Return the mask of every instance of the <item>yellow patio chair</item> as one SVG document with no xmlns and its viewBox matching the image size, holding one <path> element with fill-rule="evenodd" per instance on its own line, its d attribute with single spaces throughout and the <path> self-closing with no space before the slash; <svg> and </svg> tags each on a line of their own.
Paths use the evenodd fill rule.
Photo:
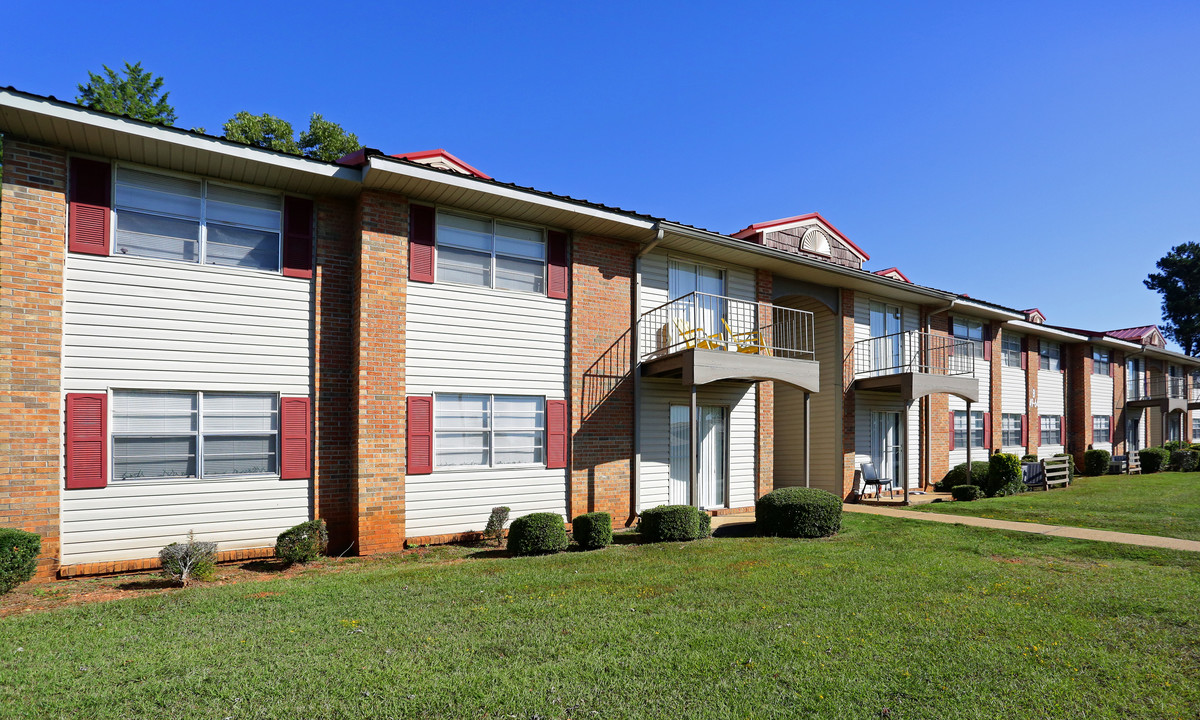
<svg viewBox="0 0 1200 720">
<path fill-rule="evenodd" d="M 686 348 L 715 349 L 721 349 L 724 344 L 724 339 L 721 334 L 710 335 L 702 328 L 694 328 L 687 322 L 679 318 L 672 318 L 678 333 Z"/>
<path fill-rule="evenodd" d="M 771 355 L 771 351 L 767 347 L 759 330 L 755 330 L 739 333 L 733 333 L 726 319 L 721 318 L 730 341 L 736 345 L 737 352 L 751 354 Z"/>
</svg>

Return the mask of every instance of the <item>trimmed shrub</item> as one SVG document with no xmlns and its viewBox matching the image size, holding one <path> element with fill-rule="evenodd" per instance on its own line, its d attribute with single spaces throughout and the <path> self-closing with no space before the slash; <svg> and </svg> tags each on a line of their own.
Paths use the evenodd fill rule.
<svg viewBox="0 0 1200 720">
<path fill-rule="evenodd" d="M 1169 441 L 1164 443 L 1161 447 L 1169 452 L 1182 449 L 1186 449 L 1187 443 L 1180 441 Z"/>
<path fill-rule="evenodd" d="M 1170 460 L 1169 465 L 1171 470 L 1178 472 L 1194 472 L 1200 464 L 1200 454 L 1195 450 L 1181 450 L 1173 451 L 1170 455 Z"/>
<path fill-rule="evenodd" d="M 813 488 L 790 487 L 777 489 L 759 498 L 755 504 L 755 516 L 757 529 L 760 535 L 799 538 L 815 538 L 832 536 L 840 530 L 842 511 L 842 500 L 833 494 L 826 491 Z"/>
<path fill-rule="evenodd" d="M 638 532 L 648 542 L 688 541 L 706 537 L 710 534 L 711 520 L 705 513 L 694 507 L 687 505 L 661 505 L 644 511 L 639 515 Z M 703 521 L 700 516 L 706 516 Z"/>
<path fill-rule="evenodd" d="M 1157 447 L 1140 449 L 1138 452 L 1143 474 L 1155 473 L 1160 472 L 1167 463 L 1169 459 L 1169 454 L 1167 450 Z"/>
<path fill-rule="evenodd" d="M 611 515 L 606 512 L 593 512 L 576 516 L 572 522 L 572 535 L 576 543 L 585 549 L 599 549 L 611 545 L 613 537 Z"/>
<path fill-rule="evenodd" d="M 987 478 L 981 489 L 989 497 L 1011 495 L 1021 493 L 1026 489 L 1022 479 L 1022 471 L 1021 462 L 1016 454 L 996 453 L 989 458 L 989 469 Z"/>
<path fill-rule="evenodd" d="M 1026 454 L 1021 457 L 1021 463 L 1035 463 L 1040 461 L 1036 454 Z"/>
<path fill-rule="evenodd" d="M 1107 474 L 1109 470 L 1112 456 L 1110 452 L 1102 449 L 1091 449 L 1084 452 L 1084 471 L 1087 476 L 1099 476 Z"/>
<path fill-rule="evenodd" d="M 989 461 L 973 461 L 969 478 L 967 472 L 967 466 L 965 462 L 956 466 L 948 472 L 942 481 L 944 489 L 949 490 L 959 485 L 970 484 L 981 486 L 985 484 L 989 473 Z"/>
<path fill-rule="evenodd" d="M 297 525 L 285 531 L 278 536 L 275 548 L 275 556 L 291 564 L 311 562 L 324 553 L 328 545 L 328 535 L 324 519 L 317 518 Z"/>
<path fill-rule="evenodd" d="M 709 513 L 701 511 L 698 517 L 699 524 L 698 529 L 699 535 L 699 539 L 707 538 L 711 537 L 713 533 L 712 526 L 712 517 Z"/>
<path fill-rule="evenodd" d="M 209 580 L 215 575 L 216 543 L 195 540 L 194 533 L 189 531 L 186 543 L 174 542 L 160 550 L 159 556 L 164 575 L 184 586 L 189 585 L 193 579 Z"/>
<path fill-rule="evenodd" d="M 560 552 L 567 549 L 569 542 L 562 517 L 555 513 L 534 513 L 513 520 L 509 532 L 507 548 L 510 553 L 520 556 L 551 554 Z"/>
<path fill-rule="evenodd" d="M 981 488 L 975 485 L 966 484 L 954 487 L 951 491 L 952 498 L 957 501 L 973 501 L 983 496 Z"/>
<path fill-rule="evenodd" d="M 492 508 L 488 521 L 482 534 L 485 539 L 494 541 L 497 546 L 499 546 L 503 535 L 503 530 L 508 521 L 510 513 L 510 508 L 506 506 L 501 506 Z"/>
<path fill-rule="evenodd" d="M 37 559 L 41 546 L 41 538 L 38 534 L 13 528 L 0 528 L 0 595 L 5 594 L 34 576 L 37 564 Z"/>
</svg>

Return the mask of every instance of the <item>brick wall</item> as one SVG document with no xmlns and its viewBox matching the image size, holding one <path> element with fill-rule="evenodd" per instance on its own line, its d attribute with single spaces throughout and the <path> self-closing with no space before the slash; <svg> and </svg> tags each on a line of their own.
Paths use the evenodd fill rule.
<svg viewBox="0 0 1200 720">
<path fill-rule="evenodd" d="M 1125 410 L 1126 396 L 1126 371 L 1123 352 L 1117 351 L 1112 351 L 1112 359 L 1114 402 L 1113 407 L 1110 411 L 1113 417 L 1113 436 L 1114 440 L 1112 452 L 1115 455 L 1126 455 L 1126 422 L 1127 418 Z"/>
<path fill-rule="evenodd" d="M 1036 405 L 1037 399 L 1039 362 L 1038 339 L 1031 336 L 1026 336 L 1026 411 L 1027 437 L 1026 454 L 1036 455 L 1039 447 L 1040 429 L 1040 422 L 1039 411 Z"/>
<path fill-rule="evenodd" d="M 756 401 L 757 421 L 756 472 L 756 498 L 773 491 L 774 453 L 774 382 L 760 382 L 757 386 Z M 758 269 L 756 278 L 757 298 L 762 303 L 770 303 L 773 298 L 773 273 Z M 767 327 L 772 321 L 770 305 L 760 306 L 760 327 Z"/>
<path fill-rule="evenodd" d="M 1090 384 L 1093 363 L 1090 344 L 1075 344 L 1064 347 L 1067 365 L 1067 414 L 1066 423 L 1067 451 L 1073 456 L 1078 467 L 1083 467 L 1084 454 L 1092 442 L 1092 416 Z"/>
<path fill-rule="evenodd" d="M 406 443 L 405 344 L 405 317 L 408 264 L 408 203 L 402 196 L 368 189 L 360 195 L 357 208 L 357 257 L 353 276 L 352 321 L 353 372 L 355 392 L 355 452 L 354 463 L 358 553 L 365 554 L 399 551 L 404 547 L 404 484 Z"/>
<path fill-rule="evenodd" d="M 932 449 L 932 456 L 930 464 L 930 482 L 941 481 L 949 470 L 949 452 L 951 436 L 951 430 L 949 422 L 949 395 L 941 393 L 928 396 L 931 415 L 932 427 L 928 434 L 928 440 Z M 950 337 L 949 315 L 944 311 L 929 316 L 930 334 L 945 337 Z"/>
<path fill-rule="evenodd" d="M 857 469 L 855 461 L 855 436 L 856 400 L 853 388 L 854 380 L 854 360 L 855 300 L 854 291 L 841 288 L 841 308 L 842 344 L 844 356 L 843 370 L 842 455 L 842 469 L 843 473 L 842 496 L 847 497 L 854 489 L 855 476 Z"/>
<path fill-rule="evenodd" d="M 0 404 L 0 525 L 32 531 L 42 536 L 42 550 L 38 566 L 38 579 L 53 578 L 59 555 L 59 499 L 61 483 L 62 432 L 61 362 L 63 278 L 66 244 L 67 203 L 66 198 L 67 164 L 64 152 L 5 137 L 2 195 L 0 202 Z"/>
<path fill-rule="evenodd" d="M 632 368 L 633 338 L 631 328 L 631 314 L 636 244 L 592 236 L 576 236 L 572 244 L 571 291 L 569 303 L 571 420 L 572 424 L 568 509 L 570 517 L 590 511 L 609 511 L 617 527 L 629 525 L 634 518 L 633 453 L 634 406 Z"/>
<path fill-rule="evenodd" d="M 356 539 L 354 468 L 354 413 L 356 397 L 352 362 L 353 340 L 351 312 L 358 244 L 355 238 L 355 201 L 321 198 L 316 201 L 316 254 L 314 315 L 315 347 L 313 408 L 315 413 L 314 458 L 314 516 L 325 519 L 330 533 L 330 549 L 335 555 L 351 549 Z"/>
</svg>

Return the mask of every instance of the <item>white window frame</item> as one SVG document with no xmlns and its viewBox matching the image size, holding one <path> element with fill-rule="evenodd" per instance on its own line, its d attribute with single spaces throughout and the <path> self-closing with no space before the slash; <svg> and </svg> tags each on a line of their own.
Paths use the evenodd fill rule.
<svg viewBox="0 0 1200 720">
<path fill-rule="evenodd" d="M 437 206 L 435 210 L 434 225 L 435 245 L 434 268 L 434 283 L 465 287 L 483 288 L 503 292 L 508 292 L 536 296 L 546 296 L 549 282 L 549 246 L 548 229 L 543 226 L 534 225 L 508 219 Z M 441 247 L 440 234 L 440 216 L 443 213 L 491 223 L 491 236 L 489 278 L 489 285 L 485 285 L 441 279 L 439 259 Z M 495 227 L 497 222 L 540 232 L 545 253 L 542 275 L 542 291 L 535 291 L 496 287 L 496 234 Z M 512 257 L 528 261 L 532 259 L 500 254 L 504 257 Z M 487 394 L 485 393 L 461 393 L 465 394 Z"/>
<path fill-rule="evenodd" d="M 966 427 L 966 410 L 955 410 L 955 449 L 966 449 L 966 442 L 958 443 L 959 432 L 965 432 L 969 440 L 973 442 L 975 433 L 979 435 L 980 443 L 971 445 L 971 449 L 986 449 L 987 435 L 987 430 L 983 411 L 971 410 L 971 427 Z M 966 429 L 960 431 L 960 424 Z"/>
<path fill-rule="evenodd" d="M 1062 344 L 1054 341 L 1039 340 L 1039 369 L 1054 372 L 1061 372 L 1063 368 L 1062 359 Z"/>
<path fill-rule="evenodd" d="M 1008 332 L 1001 332 L 1002 366 L 1007 367 L 1021 368 L 1022 340 L 1021 337 Z M 1015 344 L 1015 351 L 1009 346 Z"/>
<path fill-rule="evenodd" d="M 1001 447 L 1017 447 L 1022 446 L 1021 437 L 1022 414 L 1018 413 L 1001 413 Z M 1015 433 L 1015 442 L 1008 441 L 1012 437 L 1007 433 Z M 1008 427 L 1009 423 L 1014 423 L 1012 427 Z"/>
<path fill-rule="evenodd" d="M 1092 351 L 1093 368 L 1091 374 L 1098 375 L 1109 376 L 1111 372 L 1112 354 L 1111 349 L 1093 346 Z M 1104 369 L 1104 373 L 1098 370 L 1102 365 Z"/>
<path fill-rule="evenodd" d="M 1039 445 L 1053 446 L 1055 445 L 1059 446 L 1063 445 L 1063 433 L 1062 420 L 1061 416 L 1055 415 L 1039 415 Z M 1046 420 L 1051 420 L 1057 424 L 1057 440 L 1053 442 L 1048 442 L 1045 440 L 1046 430 Z"/>
<path fill-rule="evenodd" d="M 284 194 L 255 186 L 210 179 L 205 177 L 127 163 L 115 163 L 112 169 L 110 188 L 110 204 L 112 219 L 109 230 L 109 245 L 112 257 L 129 258 L 155 262 L 159 261 L 242 272 L 257 273 L 281 276 L 283 272 L 284 217 Z M 122 254 L 117 252 L 117 240 L 118 210 L 116 201 L 117 183 L 117 174 L 120 169 L 124 169 L 200 182 L 201 187 L 199 227 L 197 260 L 193 261 L 169 258 L 155 258 L 138 255 Z M 278 231 L 279 240 L 277 248 L 275 270 L 207 263 L 207 206 L 208 188 L 210 184 L 272 196 L 278 198 L 280 219 Z M 193 219 L 166 213 L 148 213 L 138 210 L 129 210 L 174 219 Z M 224 224 L 237 225 L 233 223 L 217 223 Z"/>
<path fill-rule="evenodd" d="M 431 446 L 433 469 L 435 473 L 473 472 L 529 468 L 545 468 L 548 450 L 548 438 L 546 404 L 549 399 L 545 395 L 509 393 L 492 393 L 473 391 L 449 392 L 433 393 L 433 417 L 431 439 Z M 486 431 L 470 431 L 473 432 L 486 433 L 488 441 L 488 463 L 484 465 L 464 465 L 442 466 L 437 465 L 438 451 L 438 432 L 453 432 L 462 430 L 439 428 L 437 421 L 438 395 L 445 397 L 455 395 L 484 396 L 488 398 L 488 426 Z M 496 431 L 494 419 L 496 398 L 535 398 L 540 400 L 541 426 L 534 430 L 542 435 L 542 459 L 538 462 L 495 464 L 495 437 Z"/>
<path fill-rule="evenodd" d="M 1192 443 L 1200 443 L 1200 412 L 1192 415 Z"/>
<path fill-rule="evenodd" d="M 107 390 L 107 417 L 108 471 L 113 482 L 125 484 L 143 483 L 212 482 L 266 478 L 280 479 L 282 467 L 282 393 L 262 392 L 249 392 L 238 390 L 219 390 L 199 391 L 120 387 Z M 122 392 L 133 393 L 196 395 L 196 430 L 186 435 L 196 435 L 196 474 L 192 476 L 173 476 L 117 478 L 115 446 L 117 436 L 146 437 L 141 433 L 118 433 L 113 430 L 116 413 L 115 395 Z M 222 474 L 204 477 L 204 413 L 203 396 L 205 392 L 216 395 L 252 395 L 273 397 L 275 401 L 276 428 L 274 432 L 276 467 L 275 472 L 238 474 Z M 273 434 L 269 433 L 242 433 L 247 436 Z"/>
<path fill-rule="evenodd" d="M 1108 415 L 1092 415 L 1092 442 L 1108 444 L 1112 433 L 1112 421 Z M 1097 437 L 1097 421 L 1102 421 L 1107 426 L 1103 435 L 1103 440 Z"/>
<path fill-rule="evenodd" d="M 951 335 L 958 340 L 971 341 L 975 359 L 990 361 L 990 358 L 985 356 L 985 345 L 986 339 L 985 330 L 988 326 L 982 321 L 966 317 L 954 316 L 951 320 Z M 965 334 L 959 335 L 958 330 L 960 322 L 965 329 Z M 977 341 L 972 335 L 973 330 L 978 330 L 979 339 Z"/>
</svg>

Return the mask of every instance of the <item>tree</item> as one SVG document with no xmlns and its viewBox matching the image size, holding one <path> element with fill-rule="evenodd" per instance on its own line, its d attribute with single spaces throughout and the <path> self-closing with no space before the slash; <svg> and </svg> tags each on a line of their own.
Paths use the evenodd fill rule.
<svg viewBox="0 0 1200 720">
<path fill-rule="evenodd" d="M 308 128 L 296 140 L 292 125 L 285 120 L 269 114 L 255 115 L 241 111 L 223 125 L 225 138 L 263 148 L 291 154 L 302 155 L 320 160 L 333 161 L 360 148 L 361 144 L 356 135 L 347 132 L 338 124 L 324 119 L 322 115 L 313 113 Z"/>
<path fill-rule="evenodd" d="M 1187 242 L 1176 246 L 1157 262 L 1159 273 L 1151 273 L 1144 282 L 1145 286 L 1160 293 L 1162 297 L 1163 331 L 1179 344 L 1185 353 L 1191 356 L 1200 355 L 1200 243 Z"/>
<path fill-rule="evenodd" d="M 89 83 L 78 85 L 79 95 L 76 102 L 89 108 L 118 114 L 161 125 L 173 125 L 176 120 L 175 109 L 168 103 L 169 91 L 159 96 L 164 80 L 143 69 L 140 62 L 132 65 L 125 61 L 124 78 L 104 64 L 104 76 L 89 72 Z"/>
</svg>

